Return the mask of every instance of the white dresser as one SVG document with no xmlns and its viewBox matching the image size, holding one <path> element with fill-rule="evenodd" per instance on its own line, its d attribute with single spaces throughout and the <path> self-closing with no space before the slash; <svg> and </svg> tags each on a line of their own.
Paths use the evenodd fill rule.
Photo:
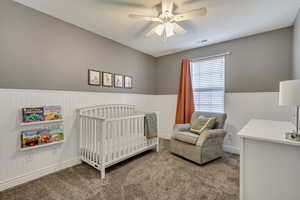
<svg viewBox="0 0 300 200">
<path fill-rule="evenodd" d="M 275 121 L 253 119 L 238 133 L 241 139 L 240 154 L 240 200 L 300 200 L 300 143 L 285 140 L 284 133 L 295 129 L 295 126 L 291 122 Z"/>
</svg>

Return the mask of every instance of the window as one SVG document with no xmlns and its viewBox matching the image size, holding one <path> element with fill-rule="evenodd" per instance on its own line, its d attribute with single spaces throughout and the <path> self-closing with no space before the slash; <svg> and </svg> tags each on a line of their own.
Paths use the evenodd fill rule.
<svg viewBox="0 0 300 200">
<path fill-rule="evenodd" d="M 220 56 L 218 57 L 209 58 L 205 59 L 201 59 L 192 61 L 191 66 L 192 83 L 194 99 L 195 109 L 197 111 L 211 112 L 224 113 L 224 88 L 225 82 L 224 78 L 225 74 L 225 56 Z"/>
</svg>

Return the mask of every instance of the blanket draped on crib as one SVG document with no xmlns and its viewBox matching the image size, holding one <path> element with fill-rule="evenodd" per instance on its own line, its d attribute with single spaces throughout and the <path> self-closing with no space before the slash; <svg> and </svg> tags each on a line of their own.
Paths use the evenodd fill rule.
<svg viewBox="0 0 300 200">
<path fill-rule="evenodd" d="M 157 117 L 156 113 L 152 112 L 154 113 L 147 113 L 145 114 L 144 127 L 144 132 L 145 136 L 149 139 L 157 137 L 158 132 L 157 125 L 158 121 L 157 123 Z"/>
</svg>

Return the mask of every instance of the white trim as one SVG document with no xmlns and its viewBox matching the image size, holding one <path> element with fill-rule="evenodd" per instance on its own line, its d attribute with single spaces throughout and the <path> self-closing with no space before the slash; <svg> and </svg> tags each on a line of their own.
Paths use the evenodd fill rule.
<svg viewBox="0 0 300 200">
<path fill-rule="evenodd" d="M 241 138 L 240 143 L 240 200 L 244 200 L 245 199 L 244 192 L 245 183 L 244 180 L 245 180 L 244 175 L 245 159 L 244 161 L 245 147 L 245 139 L 243 138 Z"/>
<path fill-rule="evenodd" d="M 223 145 L 223 150 L 226 152 L 239 155 L 240 153 L 240 149 L 234 146 L 228 145 Z"/>
<path fill-rule="evenodd" d="M 44 168 L 39 169 L 20 176 L 9 179 L 2 182 L 0 182 L 0 191 L 2 191 L 21 184 L 34 180 L 46 175 L 59 171 L 63 169 L 71 167 L 77 165 L 81 163 L 80 158 L 75 158 L 63 162 L 48 166 Z"/>
<path fill-rule="evenodd" d="M 91 95 L 95 94 L 99 94 L 116 95 L 122 95 L 126 94 L 127 95 L 146 96 L 157 96 L 152 94 L 133 93 L 129 93 L 111 92 L 105 92 L 89 91 L 85 91 L 67 90 L 60 90 L 42 89 L 22 89 L 4 88 L 0 88 L 0 93 L 31 93 L 29 94 L 35 93 L 42 94 L 49 93 L 54 94 L 52 93 L 58 94 L 62 94 L 66 95 L 71 94 L 91 94 Z"/>
<path fill-rule="evenodd" d="M 225 53 L 213 55 L 208 56 L 204 57 L 198 57 L 190 58 L 190 59 L 192 62 L 195 61 L 203 60 L 212 58 L 226 56 L 226 55 L 230 55 L 232 53 L 230 52 L 225 52 Z"/>
<path fill-rule="evenodd" d="M 34 125 L 47 124 L 55 123 L 59 123 L 63 122 L 63 119 L 58 119 L 60 120 L 47 120 L 43 121 L 29 122 L 24 122 L 20 123 L 20 126 L 30 126 Z"/>
</svg>

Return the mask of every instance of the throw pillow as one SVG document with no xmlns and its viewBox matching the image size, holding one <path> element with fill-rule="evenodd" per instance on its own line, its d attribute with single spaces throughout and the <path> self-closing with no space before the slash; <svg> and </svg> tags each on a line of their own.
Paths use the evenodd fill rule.
<svg viewBox="0 0 300 200">
<path fill-rule="evenodd" d="M 190 131 L 197 134 L 201 134 L 204 130 L 212 129 L 216 121 L 216 117 L 210 117 L 210 118 L 203 116 L 199 116 L 199 117 L 193 120 L 192 120 L 191 124 L 191 128 Z"/>
</svg>

